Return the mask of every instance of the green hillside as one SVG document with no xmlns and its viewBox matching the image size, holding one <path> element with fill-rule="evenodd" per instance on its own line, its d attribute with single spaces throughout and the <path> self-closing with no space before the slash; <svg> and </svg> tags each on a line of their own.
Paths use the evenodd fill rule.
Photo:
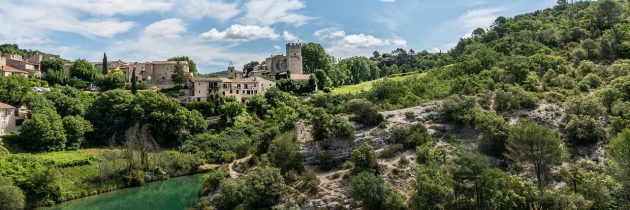
<svg viewBox="0 0 630 210">
<path fill-rule="evenodd" d="M 412 73 L 393 75 L 375 80 L 368 81 L 353 85 L 346 85 L 332 89 L 332 93 L 349 94 L 355 94 L 357 93 L 371 90 L 372 87 L 375 82 L 385 80 L 401 81 L 407 79 L 411 77 L 423 77 L 427 74 L 426 73 L 418 72 L 412 72 Z"/>
</svg>

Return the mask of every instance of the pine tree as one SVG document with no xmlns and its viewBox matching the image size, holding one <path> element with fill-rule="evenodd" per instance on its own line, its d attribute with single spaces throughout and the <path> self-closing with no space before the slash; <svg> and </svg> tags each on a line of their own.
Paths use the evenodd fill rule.
<svg viewBox="0 0 630 210">
<path fill-rule="evenodd" d="M 178 61 L 176 65 L 174 67 L 173 74 L 171 75 L 171 79 L 175 84 L 179 85 L 183 85 L 186 81 L 186 77 L 182 67 Z"/>
<path fill-rule="evenodd" d="M 137 81 L 136 72 L 136 68 L 134 67 L 132 72 L 131 81 L 131 90 L 132 94 L 136 94 L 137 92 Z"/>
<path fill-rule="evenodd" d="M 102 74 L 105 75 L 108 73 L 108 64 L 107 57 L 106 53 L 104 53 L 102 67 Z"/>
</svg>

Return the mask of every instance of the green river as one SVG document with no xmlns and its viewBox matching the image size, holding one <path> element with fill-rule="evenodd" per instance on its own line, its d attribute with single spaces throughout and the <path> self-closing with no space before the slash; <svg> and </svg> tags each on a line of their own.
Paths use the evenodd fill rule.
<svg viewBox="0 0 630 210">
<path fill-rule="evenodd" d="M 129 188 L 119 190 L 60 203 L 51 207 L 41 208 L 45 210 L 138 210 L 154 210 L 158 209 L 173 210 L 179 210 L 186 209 L 193 206 L 198 199 L 197 194 L 201 188 L 202 183 L 201 179 L 201 175 L 194 175 L 192 176 L 180 177 L 158 182 L 150 183 L 141 187 Z"/>
</svg>

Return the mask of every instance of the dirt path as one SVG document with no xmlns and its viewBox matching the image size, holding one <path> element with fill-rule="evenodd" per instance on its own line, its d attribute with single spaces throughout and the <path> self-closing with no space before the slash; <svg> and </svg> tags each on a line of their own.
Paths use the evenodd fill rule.
<svg viewBox="0 0 630 210">
<path fill-rule="evenodd" d="M 235 170 L 234 169 L 234 164 L 240 164 L 249 160 L 252 156 L 251 154 L 247 156 L 240 159 L 237 159 L 233 161 L 229 164 L 228 165 L 229 174 L 231 178 L 238 178 L 238 176 L 242 173 Z"/>
</svg>

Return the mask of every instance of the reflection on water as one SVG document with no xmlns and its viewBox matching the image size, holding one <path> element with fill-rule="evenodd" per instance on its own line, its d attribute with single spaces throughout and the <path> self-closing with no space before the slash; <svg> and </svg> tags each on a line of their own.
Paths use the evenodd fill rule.
<svg viewBox="0 0 630 210">
<path fill-rule="evenodd" d="M 123 209 L 138 210 L 152 210 L 159 209 L 178 210 L 185 209 L 192 206 L 197 200 L 197 194 L 201 187 L 201 175 L 195 175 L 193 176 L 181 177 L 159 182 L 151 183 L 141 187 L 124 189 L 103 194 L 79 199 L 61 203 L 54 206 L 42 209 L 49 210 L 119 210 Z"/>
</svg>

